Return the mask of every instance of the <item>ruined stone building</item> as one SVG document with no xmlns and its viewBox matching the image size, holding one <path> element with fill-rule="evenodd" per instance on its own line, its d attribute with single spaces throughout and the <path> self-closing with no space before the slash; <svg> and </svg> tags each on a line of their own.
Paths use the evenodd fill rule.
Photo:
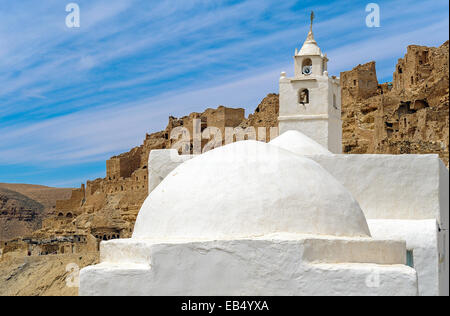
<svg viewBox="0 0 450 316">
<path fill-rule="evenodd" d="M 399 60 L 393 76 L 393 82 L 389 83 L 379 84 L 376 73 L 375 62 L 357 66 L 353 70 L 341 73 L 342 99 L 343 139 L 343 148 L 345 153 L 353 153 L 357 154 L 372 153 L 406 154 L 413 153 L 438 153 L 447 166 L 449 162 L 449 92 L 448 53 L 449 45 L 448 41 L 440 47 L 409 46 L 405 57 Z"/>
</svg>

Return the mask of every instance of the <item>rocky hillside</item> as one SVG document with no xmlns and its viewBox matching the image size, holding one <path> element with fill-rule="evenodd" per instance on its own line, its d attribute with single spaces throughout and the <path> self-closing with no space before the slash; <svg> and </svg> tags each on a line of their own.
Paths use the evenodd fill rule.
<svg viewBox="0 0 450 316">
<path fill-rule="evenodd" d="M 254 113 L 249 115 L 248 119 L 244 120 L 240 125 L 241 128 L 253 127 L 257 130 L 255 131 L 258 132 L 258 128 L 263 127 L 278 127 L 279 105 L 279 94 L 268 94 L 262 101 L 255 110 Z M 266 142 L 270 141 L 271 139 L 270 131 L 266 131 Z M 277 135 L 272 135 L 273 137 Z"/>
<path fill-rule="evenodd" d="M 81 255 L 68 255 L 37 257 L 26 257 L 14 255 L 9 255 L 0 262 L 0 296 L 78 296 L 78 287 L 68 287 L 66 281 L 70 282 L 74 280 L 72 276 L 77 274 L 78 269 L 98 263 L 99 258 L 97 254 L 90 253 Z"/>
<path fill-rule="evenodd" d="M 22 184 L 8 184 L 0 183 L 0 240 L 8 240 L 28 235 L 41 227 L 42 221 L 46 216 L 55 206 L 57 200 L 70 197 L 71 189 L 66 189 L 52 188 L 43 186 Z"/>
</svg>

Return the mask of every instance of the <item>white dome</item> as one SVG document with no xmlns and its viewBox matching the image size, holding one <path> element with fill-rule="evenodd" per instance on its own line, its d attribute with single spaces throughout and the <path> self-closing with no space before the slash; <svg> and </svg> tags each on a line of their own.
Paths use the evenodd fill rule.
<svg viewBox="0 0 450 316">
<path fill-rule="evenodd" d="M 254 141 L 242 141 L 213 150 L 184 163 L 170 173 L 158 187 L 151 193 L 142 206 L 136 222 L 133 238 L 166 240 L 171 239 L 189 239 L 208 240 L 245 238 L 276 233 L 316 234 L 354 237 L 359 236 L 370 236 L 366 220 L 358 204 L 346 189 L 316 162 L 271 145 Z"/>
<path fill-rule="evenodd" d="M 270 144 L 287 150 L 299 155 L 332 155 L 332 153 L 327 149 L 312 139 L 300 132 L 295 130 L 289 130 L 276 138 L 270 142 Z"/>
</svg>

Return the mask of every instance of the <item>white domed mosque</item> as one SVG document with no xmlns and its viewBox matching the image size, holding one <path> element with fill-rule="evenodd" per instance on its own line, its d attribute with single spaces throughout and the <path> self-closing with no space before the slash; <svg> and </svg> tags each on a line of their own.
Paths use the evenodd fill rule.
<svg viewBox="0 0 450 316">
<path fill-rule="evenodd" d="M 311 29 L 305 44 L 295 57 L 296 69 L 295 78 L 287 78 L 283 72 L 280 82 L 280 129 L 283 134 L 268 144 L 251 140 L 234 143 L 195 157 L 178 155 L 176 150 L 151 151 L 149 162 L 149 179 L 151 192 L 141 209 L 131 239 L 101 242 L 101 264 L 83 269 L 80 276 L 80 295 L 172 295 L 195 296 L 223 295 L 227 296 L 316 295 L 448 295 L 448 171 L 436 155 L 341 155 L 339 79 L 327 78 L 326 60 L 314 39 Z"/>
</svg>

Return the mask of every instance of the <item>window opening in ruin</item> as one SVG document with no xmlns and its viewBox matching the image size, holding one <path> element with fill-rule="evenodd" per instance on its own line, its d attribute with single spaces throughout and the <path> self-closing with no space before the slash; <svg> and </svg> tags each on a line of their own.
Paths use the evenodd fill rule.
<svg viewBox="0 0 450 316">
<path fill-rule="evenodd" d="M 337 104 L 336 96 L 337 95 L 333 94 L 333 107 L 336 109 L 338 109 Z"/>
<path fill-rule="evenodd" d="M 355 86 L 356 86 L 357 81 L 355 79 L 353 82 L 354 87 Z"/>
<path fill-rule="evenodd" d="M 424 51 L 423 54 L 423 59 L 424 63 L 428 63 L 428 51 Z"/>
</svg>

